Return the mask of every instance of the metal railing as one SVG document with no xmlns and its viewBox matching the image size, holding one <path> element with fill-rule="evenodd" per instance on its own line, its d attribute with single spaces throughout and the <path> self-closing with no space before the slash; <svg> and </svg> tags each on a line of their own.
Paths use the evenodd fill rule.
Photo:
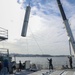
<svg viewBox="0 0 75 75">
<path fill-rule="evenodd" d="M 4 40 L 7 39 L 8 39 L 8 30 L 5 29 L 0 27 L 0 39 Z"/>
<path fill-rule="evenodd" d="M 9 50 L 6 48 L 0 48 L 0 56 L 5 56 L 9 54 Z"/>
</svg>

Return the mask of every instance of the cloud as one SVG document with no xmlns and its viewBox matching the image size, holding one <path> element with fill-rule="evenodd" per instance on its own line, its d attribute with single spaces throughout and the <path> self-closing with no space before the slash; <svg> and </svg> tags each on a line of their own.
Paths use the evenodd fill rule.
<svg viewBox="0 0 75 75">
<path fill-rule="evenodd" d="M 72 2 L 71 4 L 71 1 L 67 0 L 62 0 L 62 4 L 66 14 L 69 19 L 74 13 L 75 15 L 75 9 L 74 11 L 75 6 Z M 71 10 L 71 11 L 70 12 L 70 10 Z"/>
<path fill-rule="evenodd" d="M 6 18 L 0 18 L 3 21 L 1 22 L 0 23 L 0 24 L 4 25 L 3 27 L 7 28 L 9 31 L 9 38 L 8 42 L 5 42 L 5 47 L 9 48 L 10 52 L 13 53 L 24 53 L 37 54 L 35 53 L 40 54 L 52 54 L 50 55 L 59 54 L 69 54 L 68 39 L 66 32 L 66 29 L 64 27 L 63 21 L 61 17 L 60 13 L 56 0 L 43 0 L 45 1 L 43 4 L 42 0 L 36 0 L 38 1 L 32 0 L 31 1 L 31 10 L 29 22 L 28 27 L 27 37 L 24 38 L 20 36 L 23 23 L 24 17 L 26 6 L 28 5 L 29 1 L 30 0 L 18 0 L 18 4 L 15 0 L 12 1 L 8 0 L 10 3 L 10 8 L 9 6 L 6 6 L 7 10 L 6 10 L 2 12 L 4 16 L 2 16 Z M 75 5 L 72 5 L 72 4 L 67 1 L 69 0 L 63 0 L 62 3 L 65 9 L 66 14 L 71 24 L 71 26 L 72 30 L 75 30 L 74 28 L 75 28 L 74 22 L 75 16 L 75 11 L 74 9 Z M 4 10 L 6 8 L 4 7 L 3 7 Z M 2 6 L 6 5 L 5 4 L 3 5 Z M 71 10 L 70 12 L 68 11 Z M 5 13 L 6 11 L 6 14 L 4 14 Z M 75 33 L 74 31 L 72 32 Z M 16 40 L 13 39 L 18 39 Z M 8 5 L 8 2 L 7 4 Z M 6 23 L 3 23 L 4 22 Z"/>
<path fill-rule="evenodd" d="M 30 19 L 32 19 L 35 15 L 35 20 L 34 18 L 33 21 L 33 22 L 28 25 L 32 24 L 30 25 L 34 26 L 31 28 L 33 32 L 34 36 L 37 36 L 34 38 L 36 38 L 38 42 L 41 41 L 40 43 L 41 44 L 43 45 L 40 47 L 44 46 L 43 49 L 46 49 L 47 49 L 49 53 L 49 49 L 52 49 L 52 52 L 55 51 L 55 48 L 59 51 L 59 53 L 55 53 L 58 54 L 60 53 L 60 50 L 61 49 L 61 51 L 64 51 L 62 49 L 64 49 L 68 50 L 68 39 L 66 38 L 68 38 L 66 33 L 66 29 L 63 29 L 64 25 L 65 24 L 62 24 L 63 21 L 62 20 L 60 14 L 59 16 L 60 13 L 58 8 L 55 1 L 53 1 L 47 4 L 44 4 L 44 5 L 40 3 L 38 3 L 40 8 L 40 9 L 36 6 L 36 2 L 32 8 L 31 14 L 34 16 Z M 67 10 L 67 6 L 69 8 L 73 8 L 71 7 L 73 6 L 66 1 L 63 1 L 64 5 L 65 8 L 65 5 Z M 57 43 L 54 47 L 54 43 L 52 42 L 56 42 L 59 41 L 58 43 L 58 44 Z M 68 16 L 72 15 L 71 16 L 74 14 L 70 14 L 75 11 L 71 10 L 73 11 L 69 14 L 68 15 Z M 41 29 L 42 30 L 38 29 L 39 27 L 39 26 L 40 24 Z M 61 45 L 59 49 L 58 45 L 59 44 Z M 62 39 L 64 41 L 60 42 Z M 41 38 L 42 39 L 39 38 L 40 36 Z M 45 50 L 43 51 L 47 52 Z M 38 20 L 39 22 L 36 21 Z M 35 26 L 36 23 L 36 28 Z M 34 19 L 35 21 L 34 23 Z M 37 23 L 41 23 L 39 24 Z M 52 44 L 52 48 L 51 46 Z M 61 52 L 63 53 L 64 53 L 64 52 Z M 36 30 L 38 31 L 35 31 Z"/>
</svg>

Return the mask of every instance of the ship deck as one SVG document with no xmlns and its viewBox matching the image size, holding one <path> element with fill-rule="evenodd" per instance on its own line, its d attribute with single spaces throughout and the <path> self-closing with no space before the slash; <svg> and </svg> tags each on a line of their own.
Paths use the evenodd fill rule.
<svg viewBox="0 0 75 75">
<path fill-rule="evenodd" d="M 43 70 L 35 72 L 28 71 L 22 70 L 21 72 L 17 72 L 13 74 L 9 74 L 12 75 L 75 75 L 75 69 L 67 69 L 65 70 L 55 70 L 51 71 L 47 70 Z"/>
</svg>

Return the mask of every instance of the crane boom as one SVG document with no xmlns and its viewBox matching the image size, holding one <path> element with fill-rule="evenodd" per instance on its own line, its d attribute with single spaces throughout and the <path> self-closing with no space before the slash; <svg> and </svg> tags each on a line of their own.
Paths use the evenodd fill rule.
<svg viewBox="0 0 75 75">
<path fill-rule="evenodd" d="M 70 23 L 69 25 L 68 19 L 67 19 L 64 11 L 60 0 L 57 0 L 57 2 L 61 15 L 64 22 L 65 27 L 68 35 L 70 39 L 70 41 L 75 55 L 75 43 L 74 39 L 71 28 L 70 27 Z"/>
</svg>

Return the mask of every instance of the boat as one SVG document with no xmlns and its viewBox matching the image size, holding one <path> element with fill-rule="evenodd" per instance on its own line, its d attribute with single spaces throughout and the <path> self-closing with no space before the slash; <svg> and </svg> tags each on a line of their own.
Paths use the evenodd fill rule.
<svg viewBox="0 0 75 75">
<path fill-rule="evenodd" d="M 19 72 L 19 71 L 13 73 L 13 75 L 75 75 L 75 69 L 70 69 L 71 68 L 53 69 L 53 70 L 48 70 L 47 68 L 46 70 L 40 70 L 38 71 L 35 65 L 34 65 L 30 68 L 29 64 L 30 65 L 30 62 L 28 61 L 26 62 L 25 67 L 26 69 Z M 64 13 L 64 10 L 63 10 L 62 4 L 61 4 L 60 0 L 57 0 L 58 5 L 62 16 L 62 18 L 65 24 L 65 26 L 69 37 L 69 41 L 71 44 L 73 48 L 73 50 L 75 52 L 75 41 L 74 41 L 74 38 L 71 30 L 71 28 L 70 29 L 69 22 L 68 22 L 68 19 L 66 17 L 65 13 Z M 23 24 L 22 34 L 21 34 L 23 37 L 26 37 L 26 33 L 27 33 L 28 21 L 29 21 L 30 9 L 32 8 L 30 6 L 27 6 L 27 9 L 26 9 L 25 19 L 24 19 L 24 24 Z M 7 57 L 6 56 L 3 56 L 2 55 L 0 57 L 2 62 L 4 59 L 7 59 L 9 61 L 11 58 L 9 57 L 9 51 Z M 5 38 L 2 35 L 1 40 L 4 40 L 8 38 Z M 11 70 L 11 67 L 9 63 L 9 69 Z M 9 75 L 11 75 L 10 73 Z M 9 62 L 10 63 L 11 61 Z M 71 56 L 72 57 L 72 56 Z M 30 68 L 30 69 L 29 68 Z"/>
</svg>

